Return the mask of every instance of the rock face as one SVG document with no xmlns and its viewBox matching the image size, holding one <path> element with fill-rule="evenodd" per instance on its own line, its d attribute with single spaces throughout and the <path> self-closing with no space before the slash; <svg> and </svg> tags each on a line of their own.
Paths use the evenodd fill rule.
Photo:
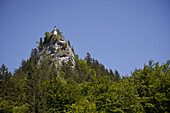
<svg viewBox="0 0 170 113">
<path fill-rule="evenodd" d="M 40 45 L 38 46 L 41 46 L 39 50 L 39 56 L 38 65 L 40 65 L 42 63 L 47 61 L 47 59 L 50 63 L 50 64 L 54 63 L 57 69 L 60 69 L 62 66 L 63 61 L 65 63 L 66 63 L 73 68 L 74 68 L 75 64 L 74 58 L 74 54 L 71 47 L 70 48 L 70 44 L 69 46 L 67 42 L 62 36 L 55 36 L 50 34 L 50 36 L 46 35 L 44 38 L 44 42 Z"/>
</svg>

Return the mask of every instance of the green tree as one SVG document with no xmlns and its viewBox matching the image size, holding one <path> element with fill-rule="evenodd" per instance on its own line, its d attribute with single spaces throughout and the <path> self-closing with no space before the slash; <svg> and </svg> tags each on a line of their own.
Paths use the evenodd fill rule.
<svg viewBox="0 0 170 113">
<path fill-rule="evenodd" d="M 91 64 L 92 60 L 91 56 L 89 52 L 87 52 L 87 56 L 86 54 L 85 60 L 89 66 Z"/>
<path fill-rule="evenodd" d="M 46 86 L 47 84 L 48 99 L 47 103 L 49 110 L 49 111 L 54 112 L 64 112 L 69 111 L 70 108 L 72 104 L 73 104 L 79 101 L 80 97 L 81 97 L 80 92 L 80 88 L 77 83 L 72 80 L 73 79 L 68 79 L 68 81 L 67 82 L 63 82 L 59 79 L 54 79 L 50 81 L 47 81 Z"/>
<path fill-rule="evenodd" d="M 120 79 L 120 75 L 118 71 L 116 69 L 115 72 L 115 81 L 119 81 Z"/>
</svg>

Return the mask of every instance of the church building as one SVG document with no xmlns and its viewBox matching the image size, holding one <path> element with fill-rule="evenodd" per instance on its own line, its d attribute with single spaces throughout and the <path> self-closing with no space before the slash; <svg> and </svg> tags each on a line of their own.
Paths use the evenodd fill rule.
<svg viewBox="0 0 170 113">
<path fill-rule="evenodd" d="M 57 34 L 56 25 L 54 28 L 54 35 L 57 36 Z"/>
</svg>

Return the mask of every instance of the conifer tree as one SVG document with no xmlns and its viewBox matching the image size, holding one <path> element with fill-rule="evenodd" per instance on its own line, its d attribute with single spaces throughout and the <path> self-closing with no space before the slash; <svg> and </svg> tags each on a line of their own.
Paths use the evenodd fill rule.
<svg viewBox="0 0 170 113">
<path fill-rule="evenodd" d="M 90 66 L 92 61 L 92 60 L 91 56 L 89 52 L 87 52 L 87 54 L 85 58 L 86 63 L 87 61 L 88 66 Z"/>
</svg>

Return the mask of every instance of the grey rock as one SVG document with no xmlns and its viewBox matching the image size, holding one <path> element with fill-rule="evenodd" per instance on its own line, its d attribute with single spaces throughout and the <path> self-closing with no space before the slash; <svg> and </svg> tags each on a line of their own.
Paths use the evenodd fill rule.
<svg viewBox="0 0 170 113">
<path fill-rule="evenodd" d="M 62 66 L 62 62 L 67 63 L 69 62 L 69 65 L 73 68 L 75 67 L 74 54 L 71 47 L 69 46 L 67 42 L 64 38 L 60 36 L 56 36 L 54 41 L 53 39 L 51 40 L 47 43 L 43 44 L 42 47 L 41 51 L 39 51 L 39 55 L 38 66 L 42 63 L 48 60 L 51 64 L 53 63 L 55 64 L 57 69 L 60 69 Z"/>
</svg>

